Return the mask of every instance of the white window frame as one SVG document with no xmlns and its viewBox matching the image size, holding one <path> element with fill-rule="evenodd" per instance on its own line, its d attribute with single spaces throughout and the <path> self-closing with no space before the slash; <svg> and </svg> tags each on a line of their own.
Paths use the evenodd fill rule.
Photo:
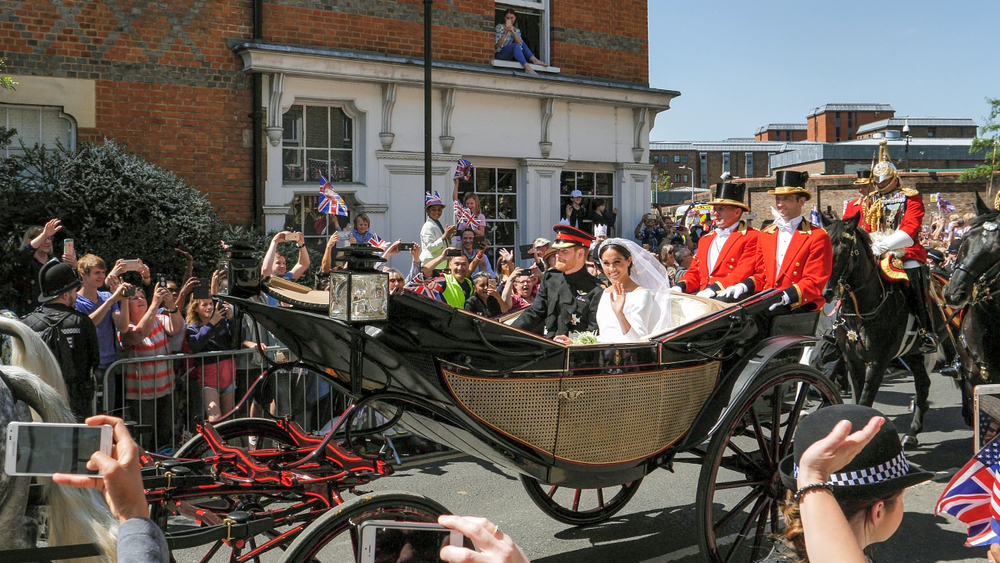
<svg viewBox="0 0 1000 563">
<path fill-rule="evenodd" d="M 351 152 L 352 180 L 348 182 L 333 182 L 334 188 L 339 192 L 347 186 L 364 186 L 366 181 L 366 139 L 364 133 L 367 129 L 365 121 L 367 116 L 366 112 L 361 111 L 352 100 L 326 100 L 307 98 L 296 98 L 294 103 L 283 109 L 283 114 L 295 106 L 333 108 L 340 109 L 345 115 L 352 120 L 352 147 Z M 282 185 L 291 188 L 298 188 L 305 185 L 319 184 L 304 177 L 302 181 L 285 179 L 282 170 Z M 283 134 L 281 144 L 278 148 L 283 164 L 285 145 L 285 138 Z M 304 131 L 297 131 L 298 139 L 290 139 L 294 141 L 301 141 L 304 137 Z M 308 151 L 308 147 L 301 147 Z"/>
<path fill-rule="evenodd" d="M 551 64 L 550 56 L 551 34 L 550 7 L 550 0 L 496 0 L 494 4 L 495 9 L 504 8 L 509 8 L 536 11 L 540 13 L 541 19 L 541 26 L 539 43 L 537 57 L 541 60 Z"/>
<path fill-rule="evenodd" d="M 39 144 L 49 148 L 55 148 L 55 144 L 51 145 L 46 144 L 42 138 L 42 118 L 44 111 L 57 112 L 57 118 L 66 120 L 69 124 L 70 128 L 70 143 L 66 148 L 70 150 L 75 150 L 77 142 L 77 124 L 75 119 L 71 115 L 64 113 L 62 107 L 52 106 L 38 106 L 19 104 L 0 104 L 0 109 L 4 110 L 0 124 L 7 130 L 11 130 L 9 108 L 13 108 L 35 110 L 39 111 L 38 132 Z M 12 138 L 10 144 L 0 150 L 0 156 L 5 158 L 10 157 L 12 147 L 15 152 L 20 153 L 20 147 L 19 138 L 23 134 L 20 132 Z"/>
<path fill-rule="evenodd" d="M 731 156 L 730 152 L 722 152 L 722 173 L 731 173 Z"/>
<path fill-rule="evenodd" d="M 752 152 L 745 152 L 745 164 L 744 177 L 748 178 L 752 178 L 754 173 L 753 172 L 754 160 Z"/>
</svg>

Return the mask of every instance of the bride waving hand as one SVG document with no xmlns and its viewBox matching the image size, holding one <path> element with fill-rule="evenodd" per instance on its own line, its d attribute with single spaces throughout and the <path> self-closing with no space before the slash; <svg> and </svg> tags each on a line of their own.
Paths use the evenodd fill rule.
<svg viewBox="0 0 1000 563">
<path fill-rule="evenodd" d="M 599 250 L 599 255 L 604 272 L 612 284 L 603 293 L 598 307 L 597 318 L 599 329 L 599 341 L 607 343 L 636 342 L 646 336 L 662 331 L 670 326 L 669 285 L 665 269 L 653 257 L 632 241 L 615 238 L 604 241 Z"/>
</svg>

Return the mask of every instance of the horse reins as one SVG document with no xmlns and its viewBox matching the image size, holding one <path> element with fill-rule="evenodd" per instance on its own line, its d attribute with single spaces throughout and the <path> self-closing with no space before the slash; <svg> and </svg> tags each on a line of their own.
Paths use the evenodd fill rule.
<svg viewBox="0 0 1000 563">
<path fill-rule="evenodd" d="M 842 309 L 839 314 L 840 317 L 852 317 L 859 318 L 862 322 L 866 322 L 877 317 L 884 305 L 888 302 L 890 296 L 895 292 L 886 290 L 882 277 L 877 271 L 879 266 L 872 256 L 873 267 L 876 271 L 875 277 L 879 283 L 882 296 L 882 300 L 875 309 L 868 313 L 861 313 L 854 289 L 846 280 L 847 272 L 852 271 L 855 259 L 861 254 L 858 248 L 856 236 L 852 233 L 846 233 L 843 237 L 852 242 L 849 263 L 837 281 L 837 293 L 842 300 L 844 292 L 849 296 L 854 307 L 854 313 L 849 313 Z M 841 320 L 840 325 L 845 324 Z"/>
</svg>

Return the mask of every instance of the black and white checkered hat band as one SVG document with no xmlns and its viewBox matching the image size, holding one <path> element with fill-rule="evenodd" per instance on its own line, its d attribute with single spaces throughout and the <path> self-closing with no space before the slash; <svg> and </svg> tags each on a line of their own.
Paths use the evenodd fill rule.
<svg viewBox="0 0 1000 563">
<path fill-rule="evenodd" d="M 868 485 L 882 482 L 904 476 L 908 473 L 910 466 L 902 451 L 898 456 L 875 467 L 846 472 L 832 474 L 828 482 L 832 485 L 848 487 L 849 486 Z M 794 467 L 794 477 L 798 478 L 798 468 L 797 463 Z"/>
</svg>

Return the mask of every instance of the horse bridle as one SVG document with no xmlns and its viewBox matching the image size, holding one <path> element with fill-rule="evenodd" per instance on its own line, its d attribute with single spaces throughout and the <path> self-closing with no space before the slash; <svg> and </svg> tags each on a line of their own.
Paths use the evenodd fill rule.
<svg viewBox="0 0 1000 563">
<path fill-rule="evenodd" d="M 993 299 L 991 293 L 1000 276 L 1000 261 L 997 261 L 976 278 L 975 274 L 961 264 L 956 264 L 954 269 L 962 271 L 971 278 L 975 277 L 968 304 L 970 306 L 974 306 Z M 989 221 L 982 224 L 983 229 L 988 232 L 994 232 L 1000 229 L 1000 223 Z"/>
<path fill-rule="evenodd" d="M 858 247 L 857 238 L 854 233 L 846 232 L 840 237 L 851 242 L 850 258 L 837 281 L 837 289 L 834 296 L 841 300 L 845 292 L 851 299 L 855 313 L 849 313 L 841 309 L 839 313 L 840 319 L 839 324 L 842 325 L 844 321 L 843 317 L 858 317 L 863 323 L 878 316 L 882 308 L 888 301 L 891 291 L 887 291 L 881 276 L 878 272 L 878 264 L 874 257 L 870 258 L 876 271 L 875 276 L 878 280 L 881 288 L 882 300 L 876 308 L 868 313 L 861 313 L 854 290 L 846 280 L 847 273 L 854 270 L 856 259 L 861 253 Z"/>
</svg>

